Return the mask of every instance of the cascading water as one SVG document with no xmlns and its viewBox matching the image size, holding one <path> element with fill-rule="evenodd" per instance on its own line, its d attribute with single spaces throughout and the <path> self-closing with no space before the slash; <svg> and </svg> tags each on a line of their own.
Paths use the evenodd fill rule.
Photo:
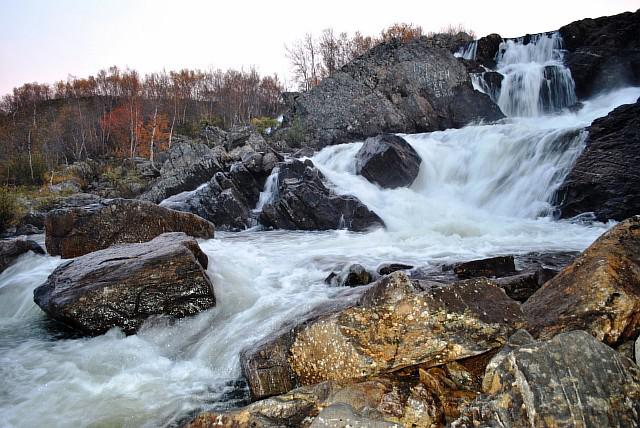
<svg viewBox="0 0 640 428">
<path fill-rule="evenodd" d="M 341 289 L 328 287 L 323 281 L 328 273 L 355 261 L 373 270 L 383 262 L 395 261 L 426 267 L 498 254 L 522 254 L 535 251 L 581 251 L 610 225 L 553 220 L 552 196 L 585 144 L 583 128 L 620 104 L 634 102 L 640 95 L 640 88 L 627 88 L 586 102 L 579 111 L 539 117 L 512 117 L 493 125 L 470 126 L 462 129 L 404 136 L 422 157 L 419 175 L 410 188 L 382 189 L 355 174 L 355 155 L 363 143 L 345 144 L 326 148 L 311 158 L 338 193 L 355 195 L 384 220 L 388 228 L 357 234 L 343 230 L 323 232 L 257 231 L 218 233 L 215 239 L 200 242 L 210 261 L 208 270 L 215 287 L 217 307 L 171 325 L 149 321 L 137 335 L 126 337 L 116 329 L 96 338 L 76 338 L 56 328 L 33 303 L 33 291 L 60 262 L 59 258 L 28 254 L 0 275 L 0 408 L 3 426 L 104 426 L 177 426 L 202 409 L 237 407 L 246 400 L 246 390 L 240 377 L 238 353 L 283 324 L 338 294 Z M 507 42 L 500 59 L 504 72 L 511 66 L 513 75 L 531 76 L 524 68 L 543 67 L 560 60 L 553 52 L 553 40 L 539 40 L 530 47 Z M 516 116 L 542 113 L 539 93 L 533 109 L 534 92 L 516 79 L 504 88 L 520 101 L 511 103 Z M 275 172 L 267 183 L 256 210 L 268 201 L 276 182 Z M 535 62 L 517 65 L 514 48 L 522 58 Z M 549 86 L 554 101 L 556 85 Z"/>
<path fill-rule="evenodd" d="M 473 60 L 476 58 L 477 48 L 477 41 L 473 41 L 461 47 L 458 51 L 454 53 L 454 57 L 461 58 L 468 60 Z"/>
<path fill-rule="evenodd" d="M 501 43 L 497 56 L 497 71 L 504 75 L 497 103 L 505 114 L 509 116 L 537 116 L 545 112 L 557 111 L 565 107 L 571 106 L 576 103 L 575 86 L 570 71 L 564 66 L 563 61 L 562 38 L 558 32 L 533 36 L 525 44 L 525 39 L 508 40 Z"/>
</svg>

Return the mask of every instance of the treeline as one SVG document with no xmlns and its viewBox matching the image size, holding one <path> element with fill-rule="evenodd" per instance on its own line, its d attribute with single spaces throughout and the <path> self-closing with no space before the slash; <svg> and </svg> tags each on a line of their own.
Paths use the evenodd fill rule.
<svg viewBox="0 0 640 428">
<path fill-rule="evenodd" d="M 29 83 L 14 89 L 12 94 L 4 96 L 0 103 L 0 178 L 7 184 L 40 184 L 46 172 L 61 164 L 98 156 L 108 156 L 121 158 L 140 156 L 153 158 L 154 152 L 171 144 L 176 133 L 193 135 L 207 124 L 225 127 L 248 122 L 254 118 L 265 116 L 272 117 L 280 112 L 283 87 L 277 76 L 261 76 L 253 67 L 247 71 L 227 70 L 202 71 L 187 70 L 153 73 L 142 76 L 135 70 L 112 67 L 87 78 L 69 77 L 52 85 L 36 83 Z"/>
<path fill-rule="evenodd" d="M 381 31 L 380 36 L 364 36 L 359 31 L 350 36 L 347 32 L 336 33 L 332 28 L 324 29 L 318 37 L 309 33 L 289 46 L 285 46 L 287 56 L 295 79 L 301 92 L 309 90 L 318 84 L 324 78 L 330 75 L 355 58 L 363 54 L 379 43 L 393 39 L 400 39 L 403 43 L 422 36 L 435 36 L 436 34 L 455 35 L 459 33 L 465 33 L 472 37 L 474 33 L 461 25 L 451 25 L 442 29 L 438 32 L 425 33 L 421 26 L 405 23 L 396 23 Z"/>
</svg>

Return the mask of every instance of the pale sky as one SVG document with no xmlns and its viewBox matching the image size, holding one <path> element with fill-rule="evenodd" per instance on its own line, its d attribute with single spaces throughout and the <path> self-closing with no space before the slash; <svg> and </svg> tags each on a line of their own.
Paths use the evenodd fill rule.
<svg viewBox="0 0 640 428">
<path fill-rule="evenodd" d="M 314 2 L 287 0 L 274 1 L 136 0 L 0 0 L 0 95 L 7 93 L 15 86 L 34 81 L 51 83 L 71 75 L 85 77 L 111 65 L 134 68 L 143 73 L 184 68 L 240 68 L 255 65 L 262 74 L 290 75 L 284 47 L 309 32 L 319 34 L 323 28 L 331 27 L 338 32 L 359 30 L 364 34 L 378 34 L 380 30 L 396 22 L 408 22 L 422 26 L 425 31 L 436 31 L 450 24 L 461 24 L 475 31 L 478 37 L 493 32 L 509 37 L 554 30 L 574 20 L 637 10 L 640 6 L 640 0 L 475 0 L 438 0 L 434 1 L 386 0 L 351 1 L 345 0 L 321 0 Z"/>
</svg>

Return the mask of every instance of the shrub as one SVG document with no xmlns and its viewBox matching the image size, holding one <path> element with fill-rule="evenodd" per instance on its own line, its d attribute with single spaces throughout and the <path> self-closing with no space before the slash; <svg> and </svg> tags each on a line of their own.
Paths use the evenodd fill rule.
<svg viewBox="0 0 640 428">
<path fill-rule="evenodd" d="M 4 232 L 16 223 L 19 217 L 20 208 L 17 202 L 15 194 L 5 187 L 0 187 L 0 233 Z"/>
<path fill-rule="evenodd" d="M 34 154 L 30 162 L 28 154 L 19 154 L 2 164 L 1 173 L 3 184 L 10 184 L 18 186 L 23 185 L 42 185 L 48 168 L 42 156 L 38 154 Z M 32 176 L 32 168 L 33 170 L 33 179 Z"/>
<path fill-rule="evenodd" d="M 275 129 L 278 127 L 279 123 L 277 119 L 268 117 L 257 117 L 252 119 L 251 118 L 251 123 L 262 135 L 266 135 L 271 133 Z"/>
</svg>

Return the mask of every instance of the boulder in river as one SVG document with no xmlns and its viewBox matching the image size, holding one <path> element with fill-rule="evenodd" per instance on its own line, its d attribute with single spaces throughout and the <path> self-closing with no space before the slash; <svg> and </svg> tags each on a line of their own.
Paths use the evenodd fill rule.
<svg viewBox="0 0 640 428">
<path fill-rule="evenodd" d="M 500 347 L 515 330 L 525 324 L 518 303 L 510 299 L 490 281 L 483 278 L 463 281 L 445 287 L 424 281 L 411 281 L 403 272 L 394 272 L 372 285 L 358 288 L 363 290 L 362 296 L 349 302 L 342 299 L 343 308 L 313 311 L 298 321 L 241 353 L 241 365 L 253 398 L 258 399 L 283 393 L 300 385 L 309 385 L 327 380 L 344 382 L 384 373 L 419 364 L 425 368 L 436 366 L 478 355 Z"/>
<path fill-rule="evenodd" d="M 462 418 L 451 425 L 456 428 L 475 426 L 526 427 L 631 427 L 640 425 L 640 369 L 630 360 L 583 331 L 572 331 L 560 334 L 545 342 L 520 340 L 518 344 L 512 344 L 506 352 L 500 352 L 488 366 L 483 383 L 485 395 L 467 407 Z"/>
<path fill-rule="evenodd" d="M 45 244 L 50 255 L 59 255 L 63 258 L 71 258 L 109 247 L 114 244 L 125 243 L 145 242 L 165 232 L 182 232 L 198 238 L 213 238 L 214 234 L 213 224 L 193 214 L 171 210 L 146 201 L 122 199 L 111 199 L 83 207 L 59 209 L 48 212 L 45 227 Z"/>
<path fill-rule="evenodd" d="M 375 226 L 383 226 L 384 222 L 375 213 L 371 211 L 356 197 L 347 195 L 338 195 L 326 187 L 323 182 L 325 178 L 321 172 L 316 169 L 310 160 L 303 161 L 295 160 L 293 162 L 280 164 L 278 174 L 278 187 L 274 199 L 264 206 L 259 218 L 261 225 L 278 229 L 301 230 L 327 230 L 344 228 L 355 231 L 363 231 Z"/>
<path fill-rule="evenodd" d="M 7 240 L 0 240 L 0 273 L 4 271 L 8 267 L 21 255 L 31 251 L 37 254 L 45 254 L 45 252 L 40 245 L 35 242 L 36 241 L 21 239 L 11 239 Z"/>
<path fill-rule="evenodd" d="M 215 305 L 213 287 L 205 271 L 208 263 L 207 257 L 201 250 L 196 240 L 181 233 L 165 233 L 148 242 L 135 244 L 122 244 L 81 256 L 67 262 L 57 267 L 44 284 L 34 290 L 34 302 L 52 318 L 87 335 L 99 335 L 114 327 L 119 327 L 127 334 L 134 334 L 149 316 L 164 315 L 174 318 L 179 318 L 198 313 Z"/>
<path fill-rule="evenodd" d="M 516 271 L 513 256 L 498 256 L 485 259 L 475 260 L 459 263 L 453 266 L 453 270 L 459 279 L 466 279 L 478 277 L 485 277 L 492 278 L 502 277 L 514 274 Z"/>
<path fill-rule="evenodd" d="M 539 337 L 549 338 L 560 332 L 578 329 L 585 330 L 600 340 L 610 345 L 616 345 L 625 340 L 635 339 L 640 333 L 640 261 L 640 216 L 635 216 L 620 223 L 600 237 L 573 262 L 542 287 L 522 305 L 522 309 L 527 318 L 530 331 Z"/>
<path fill-rule="evenodd" d="M 379 136 L 368 138 L 356 155 L 356 173 L 364 177 L 371 182 L 385 188 L 407 187 L 411 185 L 419 173 L 420 164 L 422 160 L 414 148 L 401 137 L 391 134 L 384 134 Z"/>
<path fill-rule="evenodd" d="M 592 211 L 598 221 L 605 221 L 612 219 L 620 221 L 633 215 L 640 213 L 640 175 L 638 171 L 640 163 L 640 98 L 636 103 L 620 106 L 604 117 L 594 121 L 588 129 L 589 133 L 585 150 L 581 154 L 559 190 L 557 198 L 560 202 L 561 217 L 566 218 Z"/>
<path fill-rule="evenodd" d="M 341 70 L 322 80 L 319 85 L 307 92 L 288 96 L 288 110 L 284 115 L 283 129 L 277 132 L 285 138 L 301 139 L 316 149 L 329 145 L 355 141 L 384 133 L 405 133 L 426 132 L 464 126 L 474 120 L 493 121 L 504 117 L 500 110 L 487 95 L 473 90 L 470 79 L 465 67 L 448 49 L 434 48 L 428 37 L 420 37 L 405 43 L 397 39 L 383 42 L 344 66 Z"/>
</svg>

